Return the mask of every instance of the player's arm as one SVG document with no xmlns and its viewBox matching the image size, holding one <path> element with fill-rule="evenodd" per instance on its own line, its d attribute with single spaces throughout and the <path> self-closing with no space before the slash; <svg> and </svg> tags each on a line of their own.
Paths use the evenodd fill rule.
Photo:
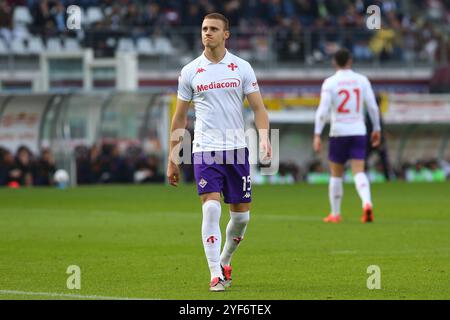
<svg viewBox="0 0 450 320">
<path fill-rule="evenodd" d="M 365 83 L 364 97 L 364 101 L 367 107 L 367 108 L 371 122 L 372 122 L 373 130 L 371 134 L 371 141 L 373 147 L 379 147 L 381 140 L 381 136 L 380 115 L 379 108 L 377 104 L 375 96 L 369 81 Z"/>
<path fill-rule="evenodd" d="M 321 148 L 321 136 L 322 132 L 327 120 L 330 108 L 331 102 L 331 91 L 324 85 L 321 91 L 320 103 L 315 115 L 314 139 L 313 140 L 313 148 L 315 152 L 320 152 Z"/>
<path fill-rule="evenodd" d="M 254 113 L 254 119 L 256 127 L 258 130 L 259 135 L 260 149 L 263 154 L 263 160 L 267 160 L 271 159 L 272 154 L 272 150 L 269 137 L 269 133 L 270 125 L 269 120 L 268 113 L 266 109 L 260 92 L 258 91 L 247 94 L 247 99 Z"/>
<path fill-rule="evenodd" d="M 187 116 L 190 104 L 190 102 L 182 100 L 178 98 L 176 105 L 176 110 L 172 120 L 171 129 L 170 131 L 172 136 L 176 130 L 185 129 L 187 122 Z M 172 154 L 175 147 L 181 141 L 173 139 L 170 139 L 169 155 L 167 171 L 167 176 L 169 183 L 174 186 L 177 186 L 179 181 L 180 175 L 179 167 L 174 160 Z"/>
</svg>

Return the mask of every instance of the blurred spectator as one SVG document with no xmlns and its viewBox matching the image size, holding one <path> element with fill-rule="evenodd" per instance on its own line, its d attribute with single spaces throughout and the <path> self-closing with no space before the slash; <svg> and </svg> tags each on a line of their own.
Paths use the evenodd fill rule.
<svg viewBox="0 0 450 320">
<path fill-rule="evenodd" d="M 279 58 L 285 61 L 294 61 L 301 62 L 305 60 L 305 46 L 303 33 L 301 24 L 298 20 L 294 19 L 293 21 L 289 20 L 285 20 L 285 24 L 283 24 L 283 29 L 288 32 L 284 34 L 282 33 L 283 37 L 279 54 Z"/>
<path fill-rule="evenodd" d="M 54 5 L 51 11 L 51 13 L 54 19 L 55 26 L 58 32 L 63 33 L 66 31 L 66 22 L 67 18 L 66 9 L 62 3 L 61 1 L 55 1 Z"/>
<path fill-rule="evenodd" d="M 369 61 L 377 58 L 383 61 L 414 61 L 418 58 L 433 63 L 448 45 L 448 38 L 450 18 L 450 5 L 448 0 L 433 0 L 408 2 L 400 0 L 353 0 L 349 1 L 329 0 L 224 0 L 151 1 L 109 0 L 55 0 L 27 1 L 0 0 L 0 33 L 9 43 L 12 37 L 12 7 L 26 4 L 30 9 L 33 19 L 30 31 L 34 34 L 39 34 L 45 39 L 65 32 L 65 8 L 73 3 L 86 9 L 94 5 L 100 8 L 104 16 L 103 20 L 84 26 L 84 33 L 79 34 L 82 45 L 94 48 L 96 56 L 112 56 L 115 52 L 118 38 L 124 36 L 134 39 L 144 36 L 153 36 L 158 34 L 173 46 L 187 47 L 193 55 L 199 49 L 196 45 L 199 25 L 206 14 L 216 11 L 224 13 L 228 17 L 233 32 L 238 29 L 241 35 L 230 40 L 229 49 L 244 50 L 253 49 L 257 54 L 251 57 L 256 60 L 278 54 L 279 61 L 294 61 L 323 62 L 327 55 L 332 55 L 337 48 L 343 46 L 351 48 L 356 61 Z M 373 31 L 365 28 L 366 10 L 369 5 L 377 5 L 381 8 L 382 29 Z M 180 44 L 174 39 L 179 39 L 185 43 Z M 155 27 L 159 28 L 160 32 L 154 33 Z M 167 51 L 161 51 L 159 55 L 165 55 Z M 260 53 L 259 49 L 271 51 Z M 236 45 L 231 43 L 237 41 Z"/>
<path fill-rule="evenodd" d="M 293 184 L 301 180 L 299 174 L 300 170 L 298 166 L 293 162 L 289 161 L 287 162 L 281 162 L 279 165 L 279 169 L 277 173 L 270 175 L 262 175 L 262 170 L 260 169 L 267 167 L 267 165 L 259 164 L 257 170 L 252 171 L 252 184 L 258 185 L 265 184 Z"/>
<path fill-rule="evenodd" d="M 431 21 L 438 22 L 442 22 L 444 18 L 445 14 L 445 8 L 444 3 L 440 0 L 426 0 L 422 2 L 425 2 L 427 7 L 427 13 L 426 11 L 427 16 Z"/>
<path fill-rule="evenodd" d="M 89 175 L 91 183 L 99 183 L 102 175 L 102 165 L 100 155 L 101 157 L 100 149 L 98 145 L 95 144 L 91 147 L 89 156 L 90 168 L 90 175 Z"/>
<path fill-rule="evenodd" d="M 77 168 L 77 180 L 79 184 L 114 183 L 134 183 L 153 182 L 164 183 L 165 177 L 161 172 L 162 167 L 159 156 L 153 155 L 144 155 L 140 146 L 131 145 L 125 150 L 124 155 L 120 153 L 118 145 L 114 143 L 105 143 L 102 145 L 94 144 L 90 149 L 85 146 L 77 146 L 75 149 Z"/>
<path fill-rule="evenodd" d="M 100 170 L 97 173 L 98 178 L 97 182 L 102 183 L 118 183 L 129 182 L 130 178 L 129 168 L 126 163 L 125 159 L 120 154 L 119 150 L 118 145 L 111 143 L 104 143 L 101 148 L 101 152 L 96 161 L 94 162 L 96 170 Z"/>
<path fill-rule="evenodd" d="M 415 165 L 411 167 L 406 170 L 406 180 L 410 182 L 419 181 L 430 181 L 432 177 L 430 170 L 423 165 L 425 164 L 421 161 L 417 161 Z"/>
<path fill-rule="evenodd" d="M 319 16 L 319 14 L 317 0 L 296 0 L 295 3 L 297 15 L 302 25 L 307 27 L 313 25 Z"/>
<path fill-rule="evenodd" d="M 53 176 L 56 170 L 55 162 L 51 153 L 49 149 L 44 149 L 39 160 L 36 165 L 35 173 L 34 178 L 34 185 L 53 185 L 54 181 Z"/>
<path fill-rule="evenodd" d="M 3 186 L 8 184 L 9 177 L 9 173 L 8 162 L 6 158 L 8 157 L 8 153 L 11 157 L 11 153 L 6 149 L 2 147 L 0 147 L 0 186 Z"/>
<path fill-rule="evenodd" d="M 313 160 L 309 165 L 307 171 L 308 169 L 306 176 L 306 181 L 309 183 L 328 183 L 329 177 L 330 177 L 329 173 L 327 169 L 323 167 L 322 162 L 319 160 Z"/>
<path fill-rule="evenodd" d="M 132 177 L 132 173 L 133 167 L 128 164 L 124 156 L 120 154 L 118 146 L 114 145 L 112 147 L 110 167 L 110 171 L 112 176 L 112 182 L 117 183 L 127 183 L 132 182 L 133 178 Z"/>
<path fill-rule="evenodd" d="M 86 184 L 93 183 L 91 175 L 91 170 L 90 151 L 88 147 L 80 145 L 75 148 L 75 154 L 77 170 L 77 183 L 80 184 Z"/>
<path fill-rule="evenodd" d="M 149 2 L 145 7 L 143 15 L 143 21 L 144 25 L 151 27 L 151 26 L 160 25 L 162 22 L 161 12 L 159 4 L 155 2 Z"/>
<path fill-rule="evenodd" d="M 12 153 L 8 150 L 4 150 L 2 156 L 0 170 L 0 179 L 1 185 L 14 186 L 19 186 L 22 174 L 22 173 L 17 164 Z"/>
<path fill-rule="evenodd" d="M 203 18 L 206 14 L 206 11 L 204 10 L 196 4 L 191 2 L 189 2 L 187 6 L 187 8 L 186 15 L 185 13 L 182 17 L 181 24 L 184 26 L 189 27 L 193 27 L 197 28 L 197 27 L 202 24 Z"/>
<path fill-rule="evenodd" d="M 138 27 L 143 25 L 144 24 L 142 15 L 140 13 L 137 4 L 130 2 L 126 8 L 126 10 L 121 20 L 121 25 L 124 25 L 134 27 Z"/>
<path fill-rule="evenodd" d="M 369 46 L 372 53 L 380 59 L 380 61 L 384 61 L 388 60 L 394 53 L 395 31 L 391 28 L 378 29 L 375 34 L 370 41 Z"/>
<path fill-rule="evenodd" d="M 17 151 L 16 158 L 17 169 L 19 169 L 20 173 L 18 180 L 19 184 L 23 186 L 31 186 L 33 183 L 33 170 L 34 172 L 32 153 L 28 148 L 24 146 L 20 146 Z"/>
<path fill-rule="evenodd" d="M 450 159 L 447 161 L 443 159 L 442 159 L 438 162 L 444 173 L 447 179 L 450 179 Z"/>
<path fill-rule="evenodd" d="M 159 159 L 155 156 L 148 156 L 143 159 L 137 164 L 135 173 L 134 174 L 134 182 L 139 183 L 162 183 L 165 181 L 165 177 L 159 171 L 160 166 L 159 163 Z"/>
<path fill-rule="evenodd" d="M 344 14 L 340 16 L 339 15 L 338 24 L 342 27 L 355 27 L 363 25 L 364 17 L 364 16 L 359 13 L 358 12 L 355 5 L 353 4 L 349 4 Z"/>
<path fill-rule="evenodd" d="M 144 148 L 147 153 L 159 154 L 162 150 L 161 142 L 157 132 L 156 130 L 150 130 L 148 134 L 148 138 L 145 142 Z"/>
<path fill-rule="evenodd" d="M 440 167 L 437 160 L 433 159 L 428 161 L 417 161 L 414 165 L 410 165 L 405 168 L 405 180 L 409 182 L 437 182 L 446 180 L 446 175 L 444 169 Z"/>
<path fill-rule="evenodd" d="M 407 172 L 411 167 L 412 165 L 408 162 L 404 162 L 395 170 L 395 174 L 399 180 L 406 180 L 406 176 Z"/>
<path fill-rule="evenodd" d="M 28 4 L 29 0 L 28 1 L 26 0 L 6 0 L 6 1 L 10 7 L 20 6 L 24 6 Z"/>
<path fill-rule="evenodd" d="M 375 183 L 383 182 L 387 181 L 386 176 L 384 171 L 384 167 L 381 161 L 377 161 L 374 167 L 366 167 L 367 174 L 370 181 Z M 391 179 L 390 175 L 389 178 Z"/>
<path fill-rule="evenodd" d="M 120 155 L 119 149 L 117 145 L 113 144 L 104 144 L 102 147 L 102 151 L 99 157 L 100 171 L 101 171 L 100 176 L 99 183 L 124 183 L 132 181 L 131 177 L 130 168 L 127 164 L 124 157 Z"/>
<path fill-rule="evenodd" d="M 370 157 L 373 153 L 377 154 L 379 158 L 379 162 L 382 168 L 383 173 L 386 180 L 391 180 L 392 173 L 391 168 L 389 161 L 388 150 L 386 139 L 384 131 L 384 123 L 382 114 L 382 110 L 380 108 L 381 101 L 381 97 L 377 94 L 376 98 L 379 109 L 380 116 L 381 134 L 381 141 L 380 145 L 376 148 L 372 147 L 371 140 L 371 133 L 373 130 L 373 125 L 370 119 L 368 112 L 365 113 L 365 120 L 367 131 L 366 152 L 365 167 L 367 171 L 369 168 L 368 161 Z"/>
<path fill-rule="evenodd" d="M 279 170 L 277 174 L 270 176 L 269 177 L 269 182 L 273 184 L 292 184 L 298 181 L 299 168 L 298 167 L 295 163 L 291 162 L 282 162 L 279 166 Z"/>
<path fill-rule="evenodd" d="M 13 30 L 12 17 L 13 17 L 11 8 L 8 4 L 6 0 L 0 0 L 0 42 L 2 37 L 8 45 L 11 42 L 13 34 Z"/>
<path fill-rule="evenodd" d="M 37 34 L 39 34 L 44 40 L 51 36 L 56 32 L 56 21 L 54 16 L 52 15 L 51 8 L 54 4 L 48 0 L 42 0 L 35 3 L 31 9 L 31 13 L 33 18 L 32 31 Z"/>
<path fill-rule="evenodd" d="M 97 168 L 99 168 L 99 178 L 98 182 L 101 183 L 108 183 L 113 182 L 113 176 L 112 167 L 113 155 L 112 153 L 113 149 L 113 145 L 109 144 L 103 144 L 100 149 L 100 153 L 97 158 L 96 165 L 97 163 Z"/>
<path fill-rule="evenodd" d="M 437 159 L 433 159 L 431 160 L 426 162 L 425 166 L 431 171 L 432 175 L 432 181 L 445 181 L 447 177 L 446 173 L 443 167 L 441 167 L 438 160 Z"/>
<path fill-rule="evenodd" d="M 403 163 L 396 171 L 391 173 L 389 177 L 391 180 L 395 179 L 410 182 L 442 182 L 450 178 L 450 162 L 436 160 L 435 158 L 431 160 L 423 161 L 418 161 L 414 164 L 407 162 Z M 328 183 L 329 179 L 329 175 L 324 171 L 320 161 L 313 161 L 309 167 L 306 176 L 306 181 L 309 183 Z M 374 166 L 369 166 L 367 169 L 368 176 L 371 182 L 377 183 L 386 182 L 386 179 L 383 165 L 381 161 L 377 161 Z M 351 169 L 348 165 L 345 169 L 344 180 L 347 183 L 353 183 L 353 177 Z"/>
<path fill-rule="evenodd" d="M 102 27 L 109 30 L 117 30 L 121 26 L 123 21 L 122 16 L 122 10 L 119 4 L 114 4 L 111 8 L 111 10 L 108 10 L 107 14 L 106 14 L 104 19 L 101 24 Z"/>
<path fill-rule="evenodd" d="M 120 154 L 118 145 L 114 143 L 105 143 L 100 148 L 97 143 L 90 148 L 80 145 L 75 148 L 75 153 L 77 169 L 77 183 L 81 185 L 86 184 L 111 183 L 165 183 L 165 177 L 163 170 L 160 156 L 150 154 L 144 155 L 140 146 L 131 145 L 126 149 L 124 154 Z M 8 186 L 13 187 L 37 185 L 35 186 L 54 185 L 53 176 L 57 166 L 49 149 L 44 149 L 38 161 L 32 162 L 33 157 L 28 148 L 21 146 L 17 152 L 16 159 L 9 150 L 0 147 L 0 186 Z M 433 159 L 424 161 L 418 161 L 414 164 L 404 163 L 387 177 L 383 163 L 380 159 L 372 166 L 367 167 L 368 176 L 372 182 L 384 182 L 390 179 L 395 179 L 413 182 L 439 182 L 450 178 L 450 161 Z M 304 169 L 304 173 L 300 166 L 293 161 L 285 161 L 280 163 L 278 172 L 271 176 L 265 176 L 261 174 L 261 169 L 266 166 L 259 164 L 257 170 L 252 170 L 252 181 L 255 185 L 262 184 L 291 184 L 302 181 L 310 183 L 327 183 L 330 175 L 320 160 L 313 160 Z M 184 183 L 192 183 L 194 179 L 193 169 L 192 165 L 181 165 Z M 348 166 L 345 172 L 345 182 L 353 181 L 351 170 Z"/>
</svg>

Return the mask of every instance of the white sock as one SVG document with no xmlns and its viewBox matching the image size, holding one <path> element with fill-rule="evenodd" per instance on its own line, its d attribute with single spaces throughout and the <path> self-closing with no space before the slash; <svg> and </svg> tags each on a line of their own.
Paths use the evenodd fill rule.
<svg viewBox="0 0 450 320">
<path fill-rule="evenodd" d="M 222 266 L 229 265 L 231 264 L 231 259 L 233 254 L 239 245 L 240 241 L 242 241 L 250 218 L 250 211 L 242 212 L 234 212 L 230 211 L 230 220 L 227 226 L 226 231 L 226 241 L 220 258 Z"/>
<path fill-rule="evenodd" d="M 341 202 L 343 195 L 343 178 L 341 177 L 330 177 L 329 184 L 329 197 L 331 208 L 331 212 L 333 216 L 335 216 L 340 215 L 341 211 Z"/>
<path fill-rule="evenodd" d="M 208 264 L 211 274 L 211 280 L 216 277 L 219 277 L 223 278 L 220 263 L 221 235 L 220 227 L 221 205 L 219 201 L 213 200 L 209 200 L 204 203 L 202 207 L 203 214 L 202 227 L 202 240 Z"/>
<path fill-rule="evenodd" d="M 361 198 L 363 207 L 367 204 L 371 205 L 372 207 L 370 188 L 370 183 L 365 173 L 363 172 L 358 172 L 354 177 L 355 186 L 360 197 Z"/>
</svg>

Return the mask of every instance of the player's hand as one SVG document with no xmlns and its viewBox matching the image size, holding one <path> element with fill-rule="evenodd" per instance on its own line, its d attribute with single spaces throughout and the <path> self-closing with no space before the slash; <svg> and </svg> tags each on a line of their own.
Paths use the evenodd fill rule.
<svg viewBox="0 0 450 320">
<path fill-rule="evenodd" d="M 179 182 L 180 175 L 180 171 L 178 165 L 174 164 L 173 162 L 169 160 L 168 164 L 167 173 L 167 177 L 170 185 L 177 187 Z"/>
<path fill-rule="evenodd" d="M 376 148 L 377 147 L 380 145 L 381 141 L 381 135 L 380 131 L 373 131 L 371 135 L 371 139 L 372 147 Z"/>
<path fill-rule="evenodd" d="M 319 153 L 321 150 L 321 137 L 319 135 L 315 135 L 313 141 L 313 148 L 316 153 Z"/>
<path fill-rule="evenodd" d="M 264 139 L 266 140 L 260 141 L 260 162 L 264 164 L 270 162 L 270 161 L 272 157 L 272 148 L 269 139 Z"/>
</svg>

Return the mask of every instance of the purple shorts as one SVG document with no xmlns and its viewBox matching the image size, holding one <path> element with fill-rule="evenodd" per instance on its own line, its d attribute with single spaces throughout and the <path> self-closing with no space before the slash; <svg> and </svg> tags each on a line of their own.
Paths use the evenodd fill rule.
<svg viewBox="0 0 450 320">
<path fill-rule="evenodd" d="M 206 193 L 217 192 L 223 194 L 224 202 L 230 204 L 247 203 L 251 202 L 251 186 L 249 158 L 249 153 L 247 148 L 234 150 L 224 151 L 200 152 L 193 154 L 194 168 L 194 172 L 199 195 Z"/>
<path fill-rule="evenodd" d="M 366 135 L 360 135 L 356 136 L 329 137 L 329 160 L 336 163 L 344 164 L 347 160 L 352 159 L 364 160 L 366 156 Z"/>
</svg>

